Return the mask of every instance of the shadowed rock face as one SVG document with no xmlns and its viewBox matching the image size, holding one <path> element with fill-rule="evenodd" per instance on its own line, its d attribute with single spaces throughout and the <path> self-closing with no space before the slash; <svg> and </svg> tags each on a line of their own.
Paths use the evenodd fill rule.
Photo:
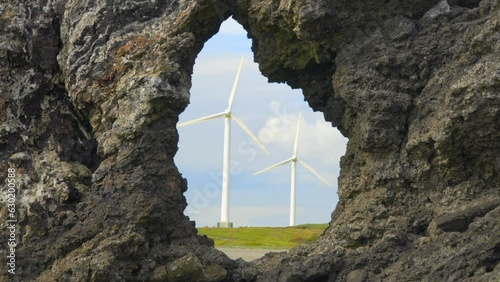
<svg viewBox="0 0 500 282">
<path fill-rule="evenodd" d="M 18 243 L 15 281 L 130 281 L 137 280 L 176 281 L 492 281 L 500 278 L 500 140 L 500 4 L 498 0 L 466 1 L 301 1 L 250 0 L 146 1 L 37 1 L 1 1 L 0 68 L 0 175 L 6 179 L 8 167 L 17 168 L 18 198 Z M 342 158 L 339 182 L 340 200 L 329 227 L 317 243 L 295 248 L 288 254 L 269 255 L 252 263 L 231 260 L 213 248 L 212 240 L 197 235 L 193 223 L 184 215 L 186 183 L 173 162 L 178 140 L 176 126 L 178 115 L 188 106 L 194 60 L 206 41 L 217 32 L 221 22 L 231 15 L 247 30 L 262 73 L 272 81 L 285 82 L 294 88 L 301 88 L 308 103 L 349 138 L 346 155 Z M 1 274 L 7 276 L 7 264 L 1 264 Z M 4 219 L 8 212 L 4 207 L 0 212 Z M 6 248 L 1 249 L 0 256 L 6 257 Z"/>
</svg>

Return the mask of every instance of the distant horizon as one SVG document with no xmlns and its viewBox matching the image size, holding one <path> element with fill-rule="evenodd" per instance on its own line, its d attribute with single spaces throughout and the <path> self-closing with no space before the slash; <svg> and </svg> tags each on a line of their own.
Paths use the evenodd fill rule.
<svg viewBox="0 0 500 282">
<path fill-rule="evenodd" d="M 298 155 L 334 186 L 329 187 L 320 182 L 314 175 L 299 166 L 297 173 L 297 225 L 312 222 L 329 222 L 333 211 L 338 201 L 337 184 L 340 157 L 344 154 L 347 140 L 325 120 L 322 113 L 314 112 L 304 100 L 301 90 L 293 90 L 285 84 L 269 83 L 253 61 L 253 54 L 250 48 L 251 43 L 242 27 L 231 18 L 223 23 L 219 32 L 207 42 L 196 60 L 192 81 L 190 104 L 180 116 L 180 123 L 224 111 L 241 57 L 246 57 L 234 102 L 233 111 L 267 147 L 272 155 L 268 156 L 233 122 L 231 139 L 233 172 L 231 176 L 230 209 L 230 220 L 235 226 L 287 227 L 289 218 L 290 188 L 290 164 L 256 176 L 251 176 L 255 172 L 292 156 L 297 114 L 303 112 Z M 215 226 L 220 219 L 222 154 L 224 122 L 222 118 L 179 128 L 179 150 L 174 160 L 180 172 L 188 181 L 188 190 L 184 194 L 188 203 L 185 214 L 195 221 L 197 226 Z"/>
<path fill-rule="evenodd" d="M 324 222 L 322 223 L 304 223 L 293 226 L 238 226 L 233 228 L 289 228 L 300 227 L 306 225 L 329 225 L 329 222 Z M 196 226 L 196 228 L 220 228 L 222 229 L 226 227 L 208 226 Z"/>
</svg>

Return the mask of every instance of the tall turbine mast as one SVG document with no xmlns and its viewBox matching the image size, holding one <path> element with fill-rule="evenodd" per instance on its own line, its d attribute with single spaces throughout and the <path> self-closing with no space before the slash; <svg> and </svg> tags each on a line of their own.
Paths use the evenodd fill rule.
<svg viewBox="0 0 500 282">
<path fill-rule="evenodd" d="M 230 220 L 229 198 L 230 192 L 230 177 L 229 170 L 230 172 L 231 134 L 231 119 L 235 121 L 268 155 L 269 153 L 265 147 L 243 122 L 232 113 L 232 108 L 240 75 L 244 62 L 244 58 L 242 57 L 230 95 L 227 109 L 223 112 L 211 115 L 186 122 L 178 124 L 178 128 L 222 117 L 224 117 L 224 142 L 222 178 L 222 191 L 221 214 L 221 218 L 217 225 L 219 227 L 226 227 L 230 228 L 234 225 Z"/>
<path fill-rule="evenodd" d="M 296 226 L 296 180 L 297 162 L 319 178 L 323 182 L 329 186 L 332 186 L 328 181 L 316 172 L 313 168 L 303 161 L 298 159 L 297 153 L 298 151 L 298 144 L 300 127 L 301 119 L 302 115 L 299 113 L 295 138 L 294 145 L 293 153 L 292 157 L 288 159 L 254 173 L 253 175 L 255 175 L 266 172 L 278 167 L 286 164 L 291 162 L 291 183 L 290 206 L 290 217 L 289 226 Z"/>
</svg>

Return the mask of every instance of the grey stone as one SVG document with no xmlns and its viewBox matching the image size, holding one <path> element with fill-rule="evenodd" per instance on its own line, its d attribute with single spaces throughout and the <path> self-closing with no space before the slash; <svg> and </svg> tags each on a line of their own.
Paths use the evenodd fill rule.
<svg viewBox="0 0 500 282">
<path fill-rule="evenodd" d="M 166 279 L 163 281 L 179 282 L 188 281 L 199 282 L 206 281 L 205 275 L 202 264 L 195 255 L 191 253 L 171 263 L 166 266 Z"/>
<path fill-rule="evenodd" d="M 483 216 L 490 211 L 494 209 L 500 205 L 500 199 L 496 199 L 461 208 L 460 211 L 453 212 L 449 214 L 443 215 L 437 218 L 436 221 L 437 226 L 442 230 L 448 232 L 462 232 L 466 231 L 475 218 Z"/>
<path fill-rule="evenodd" d="M 347 276 L 347 282 L 361 282 L 366 281 L 367 274 L 366 271 L 362 270 L 353 270 L 355 271 L 351 271 Z"/>
<path fill-rule="evenodd" d="M 204 269 L 207 281 L 212 282 L 216 282 L 223 281 L 227 276 L 227 272 L 222 266 L 215 264 L 211 264 L 213 265 L 209 265 Z"/>
</svg>

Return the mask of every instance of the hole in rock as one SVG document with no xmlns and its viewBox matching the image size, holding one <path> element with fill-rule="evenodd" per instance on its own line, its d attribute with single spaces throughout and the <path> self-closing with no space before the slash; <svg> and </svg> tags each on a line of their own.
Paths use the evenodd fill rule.
<svg viewBox="0 0 500 282">
<path fill-rule="evenodd" d="M 195 221 L 200 233 L 216 239 L 215 246 L 224 251 L 233 259 L 240 257 L 250 260 L 260 257 L 270 250 L 286 250 L 298 244 L 310 242 L 319 236 L 327 226 L 337 202 L 337 179 L 339 172 L 339 161 L 345 150 L 347 140 L 334 128 L 324 120 L 322 113 L 314 113 L 304 100 L 301 90 L 293 90 L 285 84 L 270 84 L 260 72 L 250 49 L 251 43 L 244 30 L 236 21 L 229 19 L 222 26 L 218 34 L 208 41 L 197 58 L 193 73 L 190 105 L 180 117 L 178 129 L 180 135 L 179 148 L 175 161 L 180 171 L 188 181 L 188 189 L 185 193 L 188 204 L 185 214 Z M 192 120 L 227 111 L 230 95 L 242 56 L 244 60 L 231 111 L 231 119 L 229 180 L 228 209 L 221 207 L 223 195 L 223 168 L 225 120 L 225 115 L 198 123 L 188 124 Z M 290 159 L 293 155 L 296 136 L 297 122 L 301 114 L 301 118 L 297 149 L 296 180 L 295 227 L 289 229 L 290 217 L 292 161 L 274 169 L 257 175 L 253 174 L 274 164 Z M 240 126 L 237 119 L 244 123 L 270 153 L 269 156 Z M 231 222 L 234 228 L 216 228 Z M 310 169 L 316 171 L 323 179 L 312 173 Z"/>
</svg>

